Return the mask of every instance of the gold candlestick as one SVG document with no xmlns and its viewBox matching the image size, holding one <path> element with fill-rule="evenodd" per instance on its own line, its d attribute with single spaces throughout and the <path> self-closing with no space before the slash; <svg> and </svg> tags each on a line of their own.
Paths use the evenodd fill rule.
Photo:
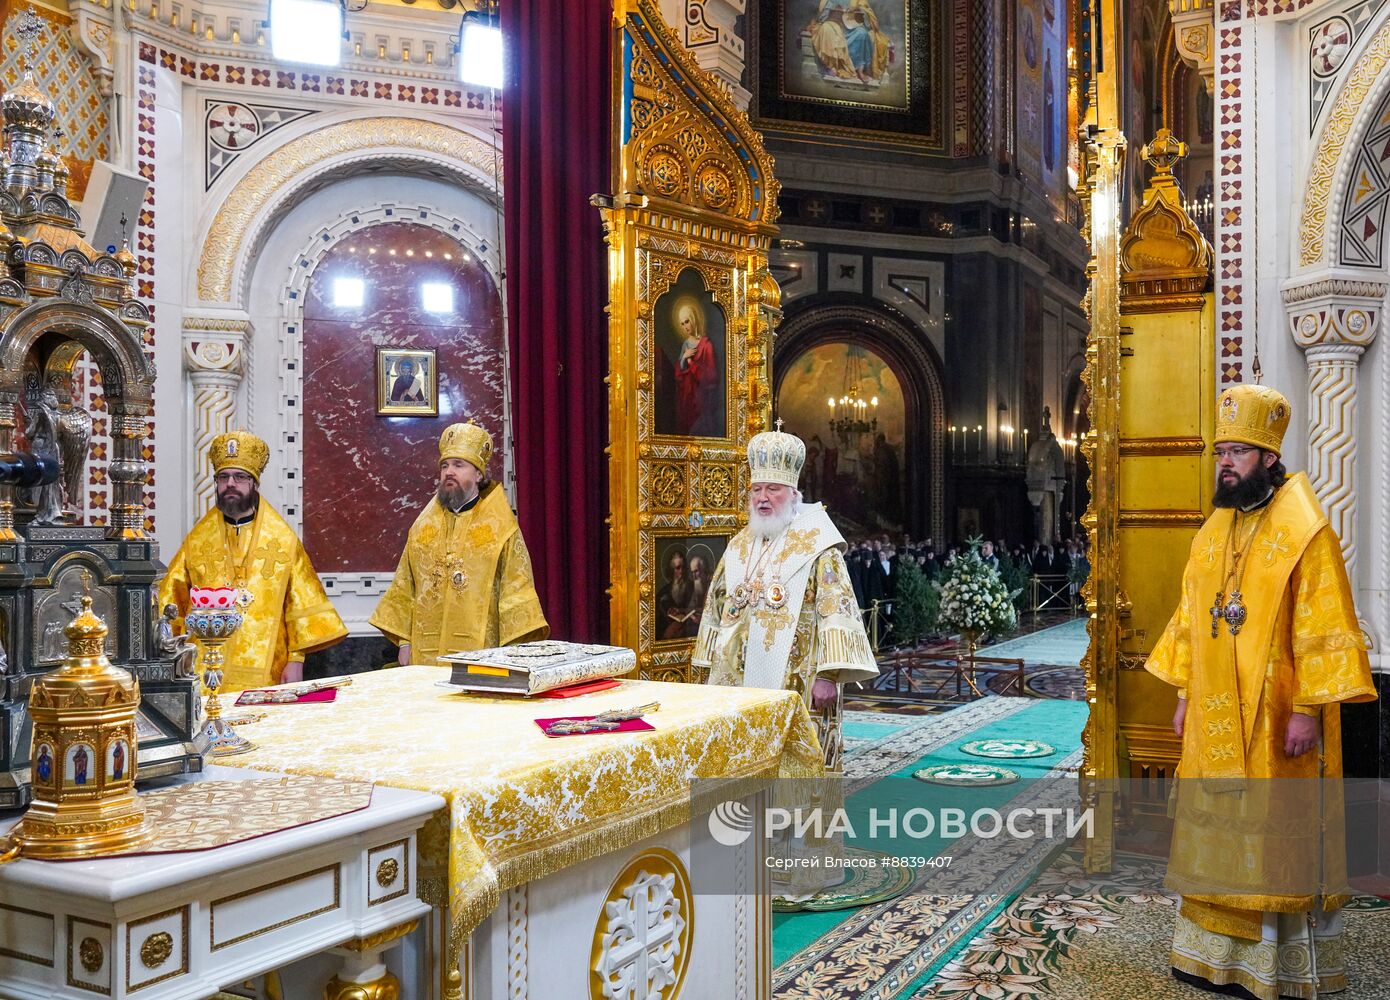
<svg viewBox="0 0 1390 1000">
<path fill-rule="evenodd" d="M 255 749 L 255 744 L 237 733 L 230 723 L 222 717 L 222 709 L 218 693 L 222 684 L 224 659 L 222 646 L 242 624 L 243 616 L 240 611 L 199 609 L 191 611 L 185 616 L 185 627 L 188 633 L 198 639 L 202 649 L 200 660 L 202 682 L 208 697 L 207 704 L 206 733 L 208 740 L 207 754 L 217 757 L 233 756 Z"/>
</svg>

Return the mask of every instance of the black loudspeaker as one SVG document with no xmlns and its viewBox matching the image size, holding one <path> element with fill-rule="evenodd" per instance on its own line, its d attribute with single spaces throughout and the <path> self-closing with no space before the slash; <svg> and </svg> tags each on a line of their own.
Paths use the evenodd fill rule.
<svg viewBox="0 0 1390 1000">
<path fill-rule="evenodd" d="M 135 173 L 127 172 L 105 161 L 94 160 L 89 182 L 81 205 L 81 226 L 89 243 L 101 253 L 109 248 L 120 249 L 122 235 L 121 217 L 126 219 L 125 236 L 133 242 L 138 214 L 148 188 L 147 181 Z"/>
</svg>

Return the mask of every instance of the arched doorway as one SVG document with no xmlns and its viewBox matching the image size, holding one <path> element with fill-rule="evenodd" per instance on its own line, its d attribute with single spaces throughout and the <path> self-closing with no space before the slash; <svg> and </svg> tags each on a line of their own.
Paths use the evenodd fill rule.
<svg viewBox="0 0 1390 1000">
<path fill-rule="evenodd" d="M 865 532 L 880 530 L 895 534 L 903 532 L 906 506 L 905 484 L 901 474 L 906 450 L 906 409 L 902 385 L 885 360 L 872 350 L 847 341 L 832 341 L 810 346 L 789 362 L 777 396 L 777 412 L 788 430 L 807 442 L 809 456 L 802 476 L 803 492 L 808 500 L 825 502 L 843 524 L 853 525 Z"/>
<path fill-rule="evenodd" d="M 816 486 L 825 492 L 825 451 L 836 448 L 836 475 L 861 476 L 861 490 L 870 497 L 886 490 L 900 497 L 898 510 L 871 511 L 865 506 L 846 508 L 846 515 L 869 513 L 862 524 L 854 517 L 852 526 L 875 531 L 901 530 L 916 537 L 942 537 L 946 491 L 944 449 L 944 393 L 939 362 L 923 334 L 908 321 L 880 303 L 819 298 L 790 309 L 778 333 L 773 358 L 775 412 L 813 447 L 816 434 L 821 436 L 821 471 Z M 849 381 L 859 380 L 860 399 L 870 400 L 879 386 L 878 427 L 865 442 L 861 436 L 854 440 L 854 459 L 847 466 L 842 459 L 848 450 L 831 431 L 829 399 L 848 395 Z M 865 476 L 866 460 L 877 448 L 884 471 Z M 893 451 L 899 400 L 902 432 L 900 450 Z M 893 484 L 891 453 L 896 462 L 896 488 Z M 792 427 L 793 416 L 809 426 Z M 881 449 L 877 434 L 885 434 Z"/>
</svg>

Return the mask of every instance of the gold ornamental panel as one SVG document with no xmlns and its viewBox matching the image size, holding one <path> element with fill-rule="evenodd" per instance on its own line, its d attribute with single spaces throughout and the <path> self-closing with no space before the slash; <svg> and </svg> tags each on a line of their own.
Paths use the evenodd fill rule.
<svg viewBox="0 0 1390 1000">
<path fill-rule="evenodd" d="M 156 969 L 163 965 L 172 954 L 173 946 L 173 936 L 164 930 L 150 935 L 143 942 L 140 947 L 139 953 L 141 961 L 146 968 Z"/>
<path fill-rule="evenodd" d="M 780 294 L 768 276 L 768 251 L 775 232 L 778 186 L 760 136 L 711 76 L 697 66 L 665 24 L 654 0 L 638 0 L 625 13 L 614 91 L 625 96 L 612 199 L 601 199 L 609 256 L 611 611 L 613 641 L 637 649 L 640 676 L 697 682 L 689 661 L 708 588 L 728 540 L 745 522 L 745 450 L 750 437 L 768 425 L 767 362 Z"/>
</svg>

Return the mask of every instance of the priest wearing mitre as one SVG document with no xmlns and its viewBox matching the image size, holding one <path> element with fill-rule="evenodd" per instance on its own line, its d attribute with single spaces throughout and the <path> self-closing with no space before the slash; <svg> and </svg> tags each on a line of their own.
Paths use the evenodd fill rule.
<svg viewBox="0 0 1390 1000">
<path fill-rule="evenodd" d="M 399 646 L 399 664 L 436 664 L 438 655 L 547 638 L 549 631 L 534 584 L 530 559 L 517 521 L 499 484 L 485 479 L 494 444 L 487 431 L 471 420 L 446 427 L 439 441 L 439 477 L 436 496 L 428 502 L 411 527 L 394 577 L 369 621 Z"/>
<path fill-rule="evenodd" d="M 754 435 L 747 448 L 750 469 L 749 524 L 732 538 L 710 584 L 692 663 L 709 669 L 709 684 L 796 690 L 819 718 L 827 765 L 835 767 L 839 756 L 839 696 L 842 683 L 873 679 L 879 673 L 851 585 L 843 554 L 846 544 L 821 504 L 803 504 L 797 485 L 807 452 L 803 441 L 779 430 Z"/>
<path fill-rule="evenodd" d="M 189 588 L 235 587 L 244 622 L 226 642 L 223 690 L 231 691 L 303 679 L 303 659 L 308 653 L 336 643 L 347 635 L 347 628 L 331 604 L 303 546 L 294 531 L 258 490 L 270 454 L 265 442 L 251 433 L 239 431 L 216 436 L 207 452 L 214 472 L 216 503 L 193 527 L 171 562 L 160 587 L 158 607 L 174 605 L 182 616 L 190 610 Z"/>
</svg>

